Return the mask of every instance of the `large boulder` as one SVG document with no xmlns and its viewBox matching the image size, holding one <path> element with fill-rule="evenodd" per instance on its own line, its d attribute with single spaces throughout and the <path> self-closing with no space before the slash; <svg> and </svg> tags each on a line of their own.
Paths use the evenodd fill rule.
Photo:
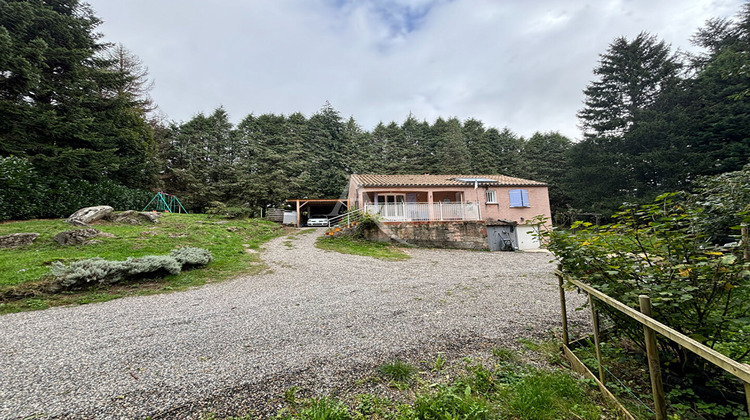
<svg viewBox="0 0 750 420">
<path fill-rule="evenodd" d="M 114 209 L 110 206 L 96 206 L 92 207 L 88 207 L 80 209 L 67 218 L 66 221 L 71 224 L 79 226 L 84 226 L 103 218 L 112 213 Z"/>
<path fill-rule="evenodd" d="M 84 229 L 79 229 L 62 232 L 54 236 L 54 239 L 61 245 L 75 245 L 88 244 L 92 238 L 99 236 L 102 233 L 98 230 L 93 228 L 86 228 Z"/>
<path fill-rule="evenodd" d="M 39 235 L 38 233 L 16 233 L 11 235 L 0 236 L 0 248 L 12 248 L 30 245 Z"/>
<path fill-rule="evenodd" d="M 141 222 L 137 211 L 133 210 L 129 210 L 121 212 L 108 214 L 104 219 L 115 223 L 141 224 Z"/>
<path fill-rule="evenodd" d="M 148 221 L 152 223 L 158 223 L 159 218 L 161 217 L 161 213 L 151 212 L 141 212 L 140 211 L 139 216 Z"/>
</svg>

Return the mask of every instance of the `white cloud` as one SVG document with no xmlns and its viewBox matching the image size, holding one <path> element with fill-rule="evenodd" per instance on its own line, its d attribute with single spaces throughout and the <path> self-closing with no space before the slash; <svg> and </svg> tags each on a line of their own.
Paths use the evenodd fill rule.
<svg viewBox="0 0 750 420">
<path fill-rule="evenodd" d="M 688 38 L 707 18 L 731 16 L 739 10 L 742 0 L 702 1 L 687 4 L 683 1 L 612 0 L 587 3 L 550 1 L 525 2 L 482 0 L 391 0 L 383 2 L 372 0 L 292 0 L 268 2 L 231 0 L 216 2 L 165 0 L 158 1 L 134 0 L 119 2 L 91 0 L 92 7 L 105 22 L 100 29 L 108 41 L 121 42 L 144 60 L 157 84 L 152 97 L 173 120 L 186 120 L 198 112 L 209 112 L 222 104 L 237 122 L 248 114 L 304 112 L 309 117 L 327 100 L 346 117 L 351 115 L 368 130 L 381 121 L 403 121 L 411 111 L 417 118 L 432 121 L 439 116 L 480 119 L 489 126 L 506 127 L 527 137 L 535 131 L 558 130 L 571 137 L 579 137 L 576 115 L 599 55 L 617 35 L 632 38 L 643 30 L 658 35 L 677 47 L 689 48 Z"/>
</svg>

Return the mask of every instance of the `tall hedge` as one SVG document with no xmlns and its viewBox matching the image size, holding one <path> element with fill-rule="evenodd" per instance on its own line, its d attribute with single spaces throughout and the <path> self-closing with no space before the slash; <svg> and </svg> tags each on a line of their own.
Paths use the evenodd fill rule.
<svg viewBox="0 0 750 420">
<path fill-rule="evenodd" d="M 22 220 L 34 218 L 59 218 L 68 216 L 79 208 L 98 205 L 109 205 L 117 210 L 142 209 L 152 197 L 153 193 L 145 190 L 137 190 L 126 187 L 109 180 L 94 183 L 83 180 L 69 180 L 39 175 L 28 160 L 24 158 L 10 156 L 0 158 L 0 221 L 9 220 Z"/>
</svg>

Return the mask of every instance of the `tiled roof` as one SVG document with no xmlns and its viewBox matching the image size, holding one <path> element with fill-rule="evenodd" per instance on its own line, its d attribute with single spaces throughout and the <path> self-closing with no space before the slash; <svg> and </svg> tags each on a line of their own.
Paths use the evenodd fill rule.
<svg viewBox="0 0 750 420">
<path fill-rule="evenodd" d="M 462 179 L 480 179 L 479 185 L 525 186 L 546 186 L 546 183 L 501 175 L 433 175 L 429 174 L 419 175 L 387 175 L 365 174 L 352 174 L 351 179 L 356 185 L 368 187 L 377 186 L 460 186 L 473 185 L 474 181 L 459 180 Z M 482 180 L 492 180 L 498 182 L 492 182 L 488 181 L 482 182 Z"/>
</svg>

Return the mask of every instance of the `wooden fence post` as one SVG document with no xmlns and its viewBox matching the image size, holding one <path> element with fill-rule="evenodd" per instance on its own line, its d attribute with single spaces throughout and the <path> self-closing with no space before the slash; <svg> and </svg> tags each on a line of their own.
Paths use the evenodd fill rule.
<svg viewBox="0 0 750 420">
<path fill-rule="evenodd" d="M 595 351 L 598 363 L 599 378 L 602 383 L 605 383 L 605 379 L 600 348 L 599 331 L 599 321 L 594 302 L 593 297 L 588 293 L 588 300 L 591 312 L 592 318 L 593 331 L 595 347 Z"/>
<path fill-rule="evenodd" d="M 563 340 L 563 344 L 567 347 L 569 344 L 568 326 L 565 293 L 563 286 L 563 281 L 562 274 L 558 272 L 557 274 L 559 286 L 560 299 L 561 305 L 562 328 Z M 561 271 L 561 267 L 558 266 L 558 271 Z"/>
<path fill-rule="evenodd" d="M 750 261 L 750 244 L 748 244 L 748 227 L 746 226 L 742 226 L 741 231 L 741 240 L 743 251 L 743 256 L 746 261 Z"/>
<path fill-rule="evenodd" d="M 644 324 L 644 329 L 645 341 L 649 365 L 649 370 L 654 400 L 655 412 L 657 420 L 666 420 L 666 411 L 665 396 L 663 386 L 656 338 L 655 333 L 651 328 Z M 651 307 L 650 298 L 645 295 L 639 295 L 640 310 L 646 316 L 651 317 Z"/>
<path fill-rule="evenodd" d="M 750 382 L 744 382 L 744 387 L 747 403 L 748 414 L 750 417 Z"/>
</svg>

